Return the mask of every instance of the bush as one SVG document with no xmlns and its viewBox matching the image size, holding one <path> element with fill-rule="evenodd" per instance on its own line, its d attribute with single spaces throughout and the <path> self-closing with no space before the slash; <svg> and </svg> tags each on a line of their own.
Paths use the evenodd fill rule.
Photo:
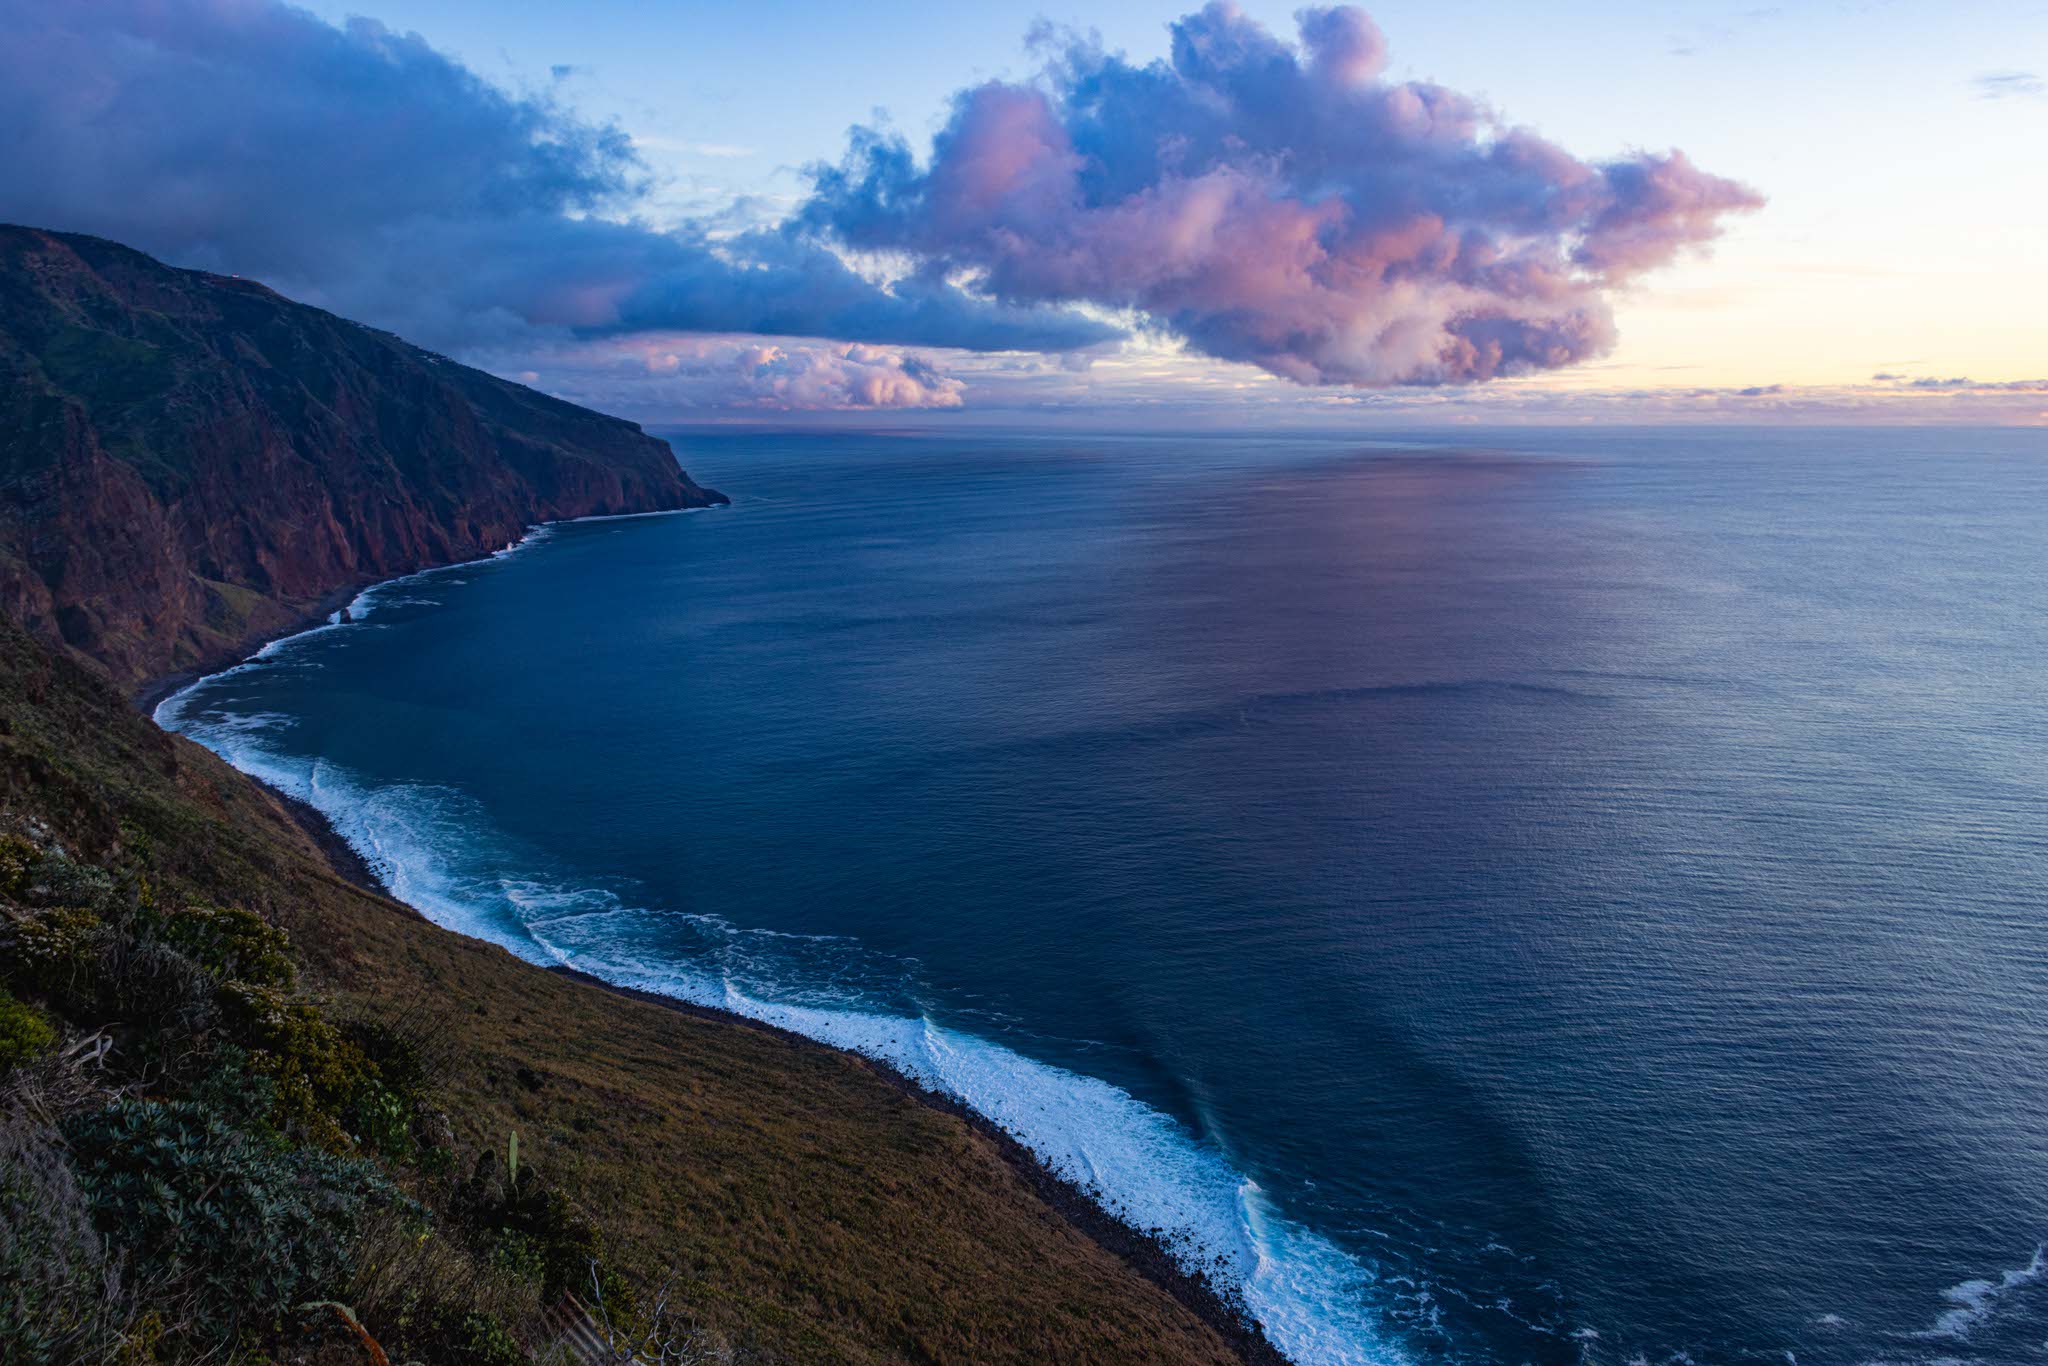
<svg viewBox="0 0 2048 1366">
<path fill-rule="evenodd" d="M 17 895 L 20 900 L 39 907 L 71 906 L 88 908 L 96 911 L 106 909 L 117 900 L 117 883 L 113 873 L 95 865 L 80 863 L 55 852 L 41 855 L 17 877 Z"/>
<path fill-rule="evenodd" d="M 0 834 L 0 895 L 12 898 L 20 896 L 28 884 L 31 872 L 42 856 L 35 846 L 20 834 Z"/>
<path fill-rule="evenodd" d="M 450 1209 L 470 1228 L 475 1245 L 500 1269 L 536 1283 L 544 1299 L 552 1302 L 567 1290 L 581 1296 L 590 1292 L 592 1275 L 597 1275 L 601 1291 L 622 1321 L 632 1313 L 632 1289 L 602 1261 L 602 1241 L 596 1228 L 563 1192 L 544 1183 L 530 1166 L 517 1167 L 517 1177 L 501 1178 L 496 1153 L 487 1150 L 480 1155 L 472 1176 L 458 1187 Z"/>
<path fill-rule="evenodd" d="M 156 918 L 155 936 L 188 957 L 219 981 L 236 981 L 254 986 L 288 988 L 295 982 L 295 970 L 289 954 L 289 937 L 283 929 L 272 926 L 249 910 L 199 905 Z"/>
<path fill-rule="evenodd" d="M 125 1025 L 123 1044 L 131 1062 L 163 1062 L 186 1051 L 188 1042 L 209 1033 L 219 1022 L 216 985 L 200 966 L 160 940 L 117 937 L 104 951 L 96 970 L 96 990 L 88 1004 L 67 998 L 74 1016 L 119 1020 Z"/>
<path fill-rule="evenodd" d="M 114 878 L 101 868 L 73 862 L 59 854 L 45 854 L 19 835 L 0 836 L 0 895 L 15 904 L 0 906 L 0 967 L 12 983 L 45 995 L 89 989 L 93 969 L 108 937 L 103 913 L 120 903 Z"/>
<path fill-rule="evenodd" d="M 9 1071 L 50 1050 L 57 1041 L 56 1031 L 42 1011 L 17 999 L 0 987 L 0 1072 Z"/>
<path fill-rule="evenodd" d="M 416 1099 L 447 1073 L 450 1060 L 445 1042 L 436 1044 L 433 1020 L 410 1009 L 393 1022 L 360 1017 L 347 1020 L 340 1026 L 345 1037 L 357 1046 L 374 1067 L 383 1086 L 406 1099 Z"/>
<path fill-rule="evenodd" d="M 525 1361 L 524 1355 L 506 1355 L 507 1344 L 517 1353 L 516 1340 L 508 1325 L 538 1325 L 543 1309 L 536 1285 L 502 1273 L 473 1254 L 462 1240 L 442 1237 L 436 1231 L 390 1214 L 376 1215 L 362 1246 L 349 1292 L 363 1322 L 371 1327 L 394 1362 L 472 1363 L 489 1366 Z"/>
<path fill-rule="evenodd" d="M 526 1366 L 531 1359 L 506 1327 L 495 1315 L 445 1306 L 415 1335 L 408 1335 L 406 1352 L 449 1366 Z"/>
<path fill-rule="evenodd" d="M 445 1067 L 445 1057 L 434 1050 L 426 1020 L 410 1011 L 394 1022 L 358 1017 L 340 1024 L 341 1036 L 361 1054 L 367 1073 L 341 1116 L 343 1124 L 358 1142 L 395 1161 L 411 1162 L 432 1151 L 433 1132 L 427 1132 L 424 1139 L 415 1132 L 423 1098 Z"/>
<path fill-rule="evenodd" d="M 9 1366 L 103 1362 L 115 1358 L 129 1315 L 130 1301 L 65 1156 L 57 1133 L 16 1113 L 0 1117 L 0 1363 Z"/>
<path fill-rule="evenodd" d="M 195 1336 L 222 1344 L 267 1329 L 297 1304 L 324 1296 L 345 1282 L 364 1218 L 401 1200 L 380 1172 L 367 1164 L 312 1149 L 282 1150 L 253 1138 L 202 1104 L 129 1101 L 75 1118 L 66 1126 L 78 1179 L 99 1230 L 120 1236 L 135 1273 L 163 1280 L 190 1299 Z"/>
<path fill-rule="evenodd" d="M 361 1049 L 342 1035 L 312 1004 L 292 998 L 283 988 L 232 981 L 223 985 L 221 994 L 234 1040 L 248 1049 L 250 1070 L 269 1076 L 276 1084 L 274 1120 L 280 1127 L 301 1131 L 323 1146 L 340 1152 L 352 1144 L 338 1120 L 376 1078 Z"/>
<path fill-rule="evenodd" d="M 93 989 L 97 964 L 107 939 L 104 923 L 97 911 L 87 906 L 59 905 L 30 908 L 8 908 L 0 919 L 0 961 L 5 963 L 6 976 L 13 984 L 39 994 L 88 997 Z"/>
</svg>

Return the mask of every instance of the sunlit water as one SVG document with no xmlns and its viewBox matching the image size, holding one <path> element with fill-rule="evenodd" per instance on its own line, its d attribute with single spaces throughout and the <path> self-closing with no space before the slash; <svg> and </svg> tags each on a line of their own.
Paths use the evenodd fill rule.
<svg viewBox="0 0 2048 1366">
<path fill-rule="evenodd" d="M 880 1056 L 977 1106 L 1241 1290 L 1279 1343 L 1304 1362 L 2018 1362 L 2048 1349 L 2048 708 L 2048 435 L 2027 432 L 1513 433 L 1411 446 L 1319 438 L 682 435 L 689 470 L 735 497 L 731 510 L 554 527 L 514 554 L 373 590 L 355 621 L 297 638 L 169 703 L 162 718 L 327 810 L 405 896 L 437 919 L 535 958 L 759 1015 Z"/>
</svg>

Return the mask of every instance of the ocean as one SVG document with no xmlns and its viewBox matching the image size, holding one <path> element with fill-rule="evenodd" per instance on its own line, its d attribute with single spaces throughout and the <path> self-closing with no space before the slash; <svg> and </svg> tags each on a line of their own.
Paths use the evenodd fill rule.
<svg viewBox="0 0 2048 1366">
<path fill-rule="evenodd" d="M 2048 431 L 1512 430 L 1369 439 L 1326 435 L 995 435 L 930 428 L 897 435 L 694 431 L 673 438 L 690 473 L 733 496 L 729 510 L 550 526 L 507 555 L 370 589 L 350 614 L 170 699 L 159 719 L 324 810 L 404 897 L 436 920 L 535 959 L 738 1011 L 874 1054 L 968 1102 L 1242 1294 L 1280 1347 L 1302 1363 L 2007 1363 L 2048 1357 Z"/>
</svg>

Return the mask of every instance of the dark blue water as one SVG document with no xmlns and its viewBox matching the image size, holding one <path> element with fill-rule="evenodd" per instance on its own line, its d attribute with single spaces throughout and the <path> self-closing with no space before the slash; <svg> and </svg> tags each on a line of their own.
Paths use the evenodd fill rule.
<svg viewBox="0 0 2048 1366">
<path fill-rule="evenodd" d="M 165 718 L 323 806 L 432 915 L 530 954 L 766 1016 L 879 1054 L 966 1097 L 1242 1287 L 1281 1344 L 1305 1361 L 2022 1362 L 2048 1346 L 2048 619 L 2048 435 L 2036 432 L 1679 432 L 1509 433 L 1416 447 L 1322 438 L 679 436 L 691 473 L 734 496 L 730 511 L 557 527 L 514 555 L 377 590 L 362 622 L 303 636 L 169 704 Z"/>
</svg>

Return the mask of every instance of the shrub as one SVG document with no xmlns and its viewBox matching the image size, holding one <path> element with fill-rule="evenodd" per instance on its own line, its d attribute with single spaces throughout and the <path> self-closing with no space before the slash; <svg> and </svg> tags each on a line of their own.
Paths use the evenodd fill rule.
<svg viewBox="0 0 2048 1366">
<path fill-rule="evenodd" d="M 547 1260 L 543 1249 L 538 1242 L 521 1231 L 507 1229 L 499 1232 L 491 1252 L 491 1266 L 519 1279 L 542 1283 L 547 1274 Z"/>
<path fill-rule="evenodd" d="M 277 1086 L 273 1078 L 252 1068 L 248 1052 L 229 1044 L 218 1049 L 210 1059 L 210 1070 L 187 1089 L 181 1099 L 220 1115 L 236 1115 L 235 1125 L 244 1136 L 277 1150 L 292 1146 L 273 1124 Z"/>
<path fill-rule="evenodd" d="M 370 1325 L 395 1362 L 412 1361 L 470 1363 L 486 1366 L 525 1361 L 524 1355 L 505 1355 L 507 1343 L 517 1352 L 515 1337 L 507 1325 L 536 1325 L 543 1311 L 536 1285 L 504 1274 L 473 1255 L 461 1240 L 444 1238 L 429 1228 L 387 1213 L 375 1217 L 362 1245 L 350 1293 L 364 1323 Z"/>
<path fill-rule="evenodd" d="M 544 1183 L 530 1166 L 518 1168 L 516 1177 L 501 1178 L 495 1153 L 487 1150 L 480 1155 L 472 1176 L 458 1187 L 451 1210 L 471 1228 L 473 1239 L 498 1267 L 537 1282 L 545 1299 L 552 1301 L 568 1290 L 582 1296 L 589 1289 L 594 1267 L 607 1297 L 616 1294 L 621 1313 L 630 1313 L 632 1290 L 601 1262 L 601 1240 L 597 1230 L 564 1193 Z"/>
<path fill-rule="evenodd" d="M 76 862 L 58 853 L 39 854 L 18 878 L 18 898 L 29 904 L 42 907 L 70 906 L 87 908 L 97 911 L 108 908 L 116 899 L 117 882 L 113 874 L 98 866 Z"/>
<path fill-rule="evenodd" d="M 0 896 L 19 897 L 27 886 L 31 871 L 42 856 L 35 846 L 20 834 L 0 834 Z"/>
<path fill-rule="evenodd" d="M 275 1118 L 280 1127 L 300 1130 L 329 1149 L 342 1150 L 351 1144 L 338 1119 L 375 1078 L 362 1050 L 343 1036 L 311 1003 L 293 999 L 283 988 L 232 981 L 222 985 L 221 996 L 235 1040 L 250 1050 L 249 1068 L 272 1078 L 276 1085 Z"/>
<path fill-rule="evenodd" d="M 295 982 L 295 970 L 289 954 L 289 937 L 283 929 L 270 925 L 255 913 L 244 909 L 197 905 L 155 918 L 154 933 L 165 943 L 189 957 L 218 981 L 235 981 L 263 987 L 289 988 Z"/>
<path fill-rule="evenodd" d="M 52 1048 L 57 1040 L 57 1033 L 43 1012 L 15 998 L 0 987 L 0 1072 L 12 1070 Z"/>
<path fill-rule="evenodd" d="M 443 1299 L 412 1313 L 398 1330 L 383 1340 L 393 1360 L 431 1361 L 438 1366 L 528 1366 L 532 1359 L 499 1316 Z M 571 1360 L 567 1357 L 548 1356 L 548 1362 Z"/>
<path fill-rule="evenodd" d="M 104 922 L 96 910 L 79 904 L 35 907 L 11 907 L 0 913 L 0 935 L 0 961 L 5 961 L 7 977 L 16 985 L 41 994 L 81 996 L 91 993 L 97 963 L 106 941 Z"/>
<path fill-rule="evenodd" d="M 199 965 L 170 946 L 153 939 L 115 936 L 103 952 L 96 969 L 96 989 L 87 1004 L 77 992 L 65 999 L 74 1013 L 121 1020 L 126 1025 L 124 1046 L 134 1053 L 133 1062 L 146 1058 L 161 1061 L 184 1052 L 188 1042 L 211 1031 L 219 1021 L 216 984 Z"/>
<path fill-rule="evenodd" d="M 131 1304 L 54 1130 L 14 1113 L 0 1118 L 0 1363 L 9 1366 L 104 1362 L 115 1357 Z"/>
<path fill-rule="evenodd" d="M 526 1353 L 512 1333 L 495 1315 L 483 1315 L 469 1311 L 442 1329 L 444 1347 L 438 1359 L 455 1366 L 526 1366 Z"/>
<path fill-rule="evenodd" d="M 383 1176 L 368 1164 L 312 1149 L 281 1150 L 262 1144 L 202 1104 L 128 1101 L 74 1119 L 66 1126 L 79 1182 L 101 1232 L 118 1233 L 137 1273 L 162 1279 L 190 1298 L 196 1337 L 230 1344 L 247 1331 L 264 1331 L 290 1309 L 344 1283 L 364 1219 L 371 1211 L 400 1201 Z"/>
<path fill-rule="evenodd" d="M 446 1074 L 449 1064 L 447 1045 L 435 1041 L 433 1020 L 410 1009 L 393 1022 L 359 1017 L 345 1021 L 340 1027 L 343 1033 L 375 1067 L 379 1079 L 387 1089 L 409 1099 L 416 1099 Z"/>
</svg>

